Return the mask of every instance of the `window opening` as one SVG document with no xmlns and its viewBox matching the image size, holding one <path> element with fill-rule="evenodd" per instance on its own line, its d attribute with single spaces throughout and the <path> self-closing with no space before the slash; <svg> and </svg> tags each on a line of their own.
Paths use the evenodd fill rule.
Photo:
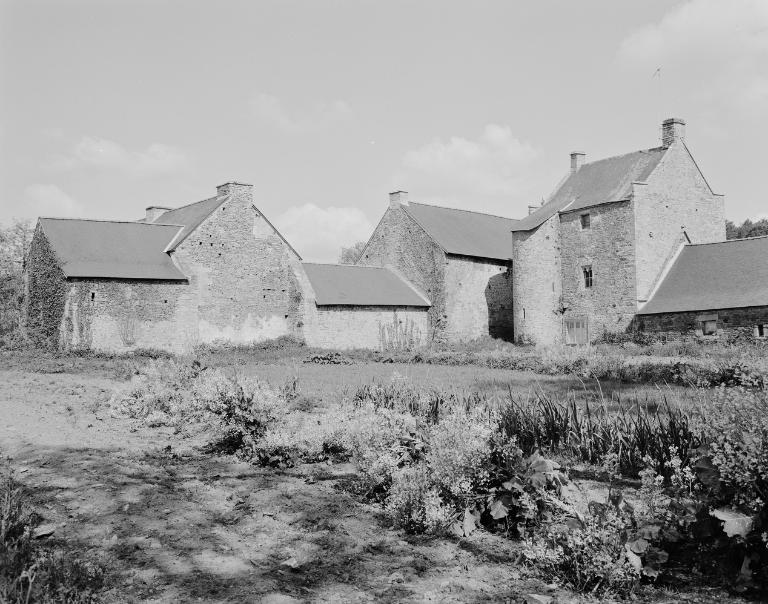
<svg viewBox="0 0 768 604">
<path fill-rule="evenodd" d="M 593 272 L 592 265 L 587 265 L 582 267 L 583 276 L 584 280 L 584 287 L 589 288 L 593 287 Z"/>
<path fill-rule="evenodd" d="M 591 228 L 591 218 L 589 213 L 585 213 L 580 216 L 580 221 L 582 230 L 586 230 Z"/>
</svg>

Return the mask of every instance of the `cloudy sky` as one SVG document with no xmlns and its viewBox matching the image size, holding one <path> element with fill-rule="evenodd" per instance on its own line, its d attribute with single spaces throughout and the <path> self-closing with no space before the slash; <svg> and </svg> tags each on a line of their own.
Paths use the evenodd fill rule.
<svg viewBox="0 0 768 604">
<path fill-rule="evenodd" d="M 385 208 L 389 190 L 409 189 L 412 199 L 516 217 L 549 193 L 568 168 L 570 150 L 584 150 L 588 160 L 658 145 L 661 120 L 672 115 L 687 120 L 687 142 L 715 191 L 726 194 L 726 214 L 734 221 L 768 214 L 768 179 L 768 2 L 762 0 L 533 1 L 371 0 L 0 0 L 0 221 L 42 215 L 136 220 L 150 204 L 175 206 L 212 196 L 216 185 L 233 179 L 254 184 L 256 202 L 307 260 L 336 260 L 340 246 L 367 238 Z"/>
</svg>

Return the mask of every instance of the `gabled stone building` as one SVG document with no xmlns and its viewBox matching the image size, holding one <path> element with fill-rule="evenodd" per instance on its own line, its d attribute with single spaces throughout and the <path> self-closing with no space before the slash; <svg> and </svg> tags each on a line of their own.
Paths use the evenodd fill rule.
<svg viewBox="0 0 768 604">
<path fill-rule="evenodd" d="M 632 328 L 637 311 L 645 304 L 683 244 L 715 242 L 725 240 L 724 198 L 712 191 L 684 142 L 684 121 L 671 118 L 663 122 L 661 146 L 587 163 L 583 152 L 571 153 L 570 170 L 545 203 L 519 220 L 407 202 L 406 193 L 393 193 L 389 207 L 363 252 L 359 264 L 394 265 L 431 299 L 430 323 L 435 339 L 460 340 L 488 335 L 541 344 L 585 344 L 606 332 L 621 332 Z"/>
<path fill-rule="evenodd" d="M 706 244 L 687 244 L 682 247 L 648 301 L 638 312 L 638 328 L 645 332 L 662 333 L 671 338 L 694 337 L 713 339 L 723 336 L 729 338 L 768 339 L 768 236 Z"/>
<path fill-rule="evenodd" d="M 684 121 L 672 118 L 663 122 L 661 146 L 587 163 L 583 153 L 571 153 L 570 169 L 547 201 L 520 220 L 412 202 L 403 190 L 390 194 L 390 204 L 354 266 L 306 264 L 254 204 L 251 186 L 232 182 L 219 187 L 215 197 L 175 209 L 150 207 L 141 222 L 39 219 L 26 268 L 27 292 L 26 330 L 31 337 L 60 347 L 117 350 L 146 347 L 185 351 L 197 344 L 215 342 L 252 343 L 289 334 L 321 348 L 384 347 L 394 343 L 458 342 L 486 336 L 540 344 L 586 344 L 606 333 L 636 329 L 709 331 L 714 320 L 721 327 L 738 323 L 762 333 L 768 324 L 766 290 L 755 286 L 741 297 L 732 293 L 745 286 L 726 278 L 739 265 L 763 267 L 746 279 L 760 281 L 766 258 L 760 243 L 725 244 L 724 198 L 712 191 L 684 142 Z M 703 286 L 706 264 L 728 266 L 712 286 L 724 295 L 717 296 Z M 701 304 L 678 304 L 686 292 L 700 292 Z M 717 310 L 717 319 L 700 318 Z"/>
<path fill-rule="evenodd" d="M 684 243 L 709 243 L 725 240 L 724 197 L 713 192 L 684 142 L 684 121 L 668 118 L 662 125 L 662 146 L 587 163 L 583 153 L 572 153 L 570 172 L 544 205 L 514 225 L 512 241 L 514 263 L 515 333 L 518 340 L 546 343 L 584 344 L 607 332 L 621 332 L 629 329 L 637 312 L 647 301 L 671 261 Z"/>
<path fill-rule="evenodd" d="M 511 229 L 515 221 L 492 215 L 409 202 L 407 192 L 399 191 L 390 195 L 390 204 L 361 253 L 358 265 L 393 266 L 429 299 L 432 305 L 429 311 L 429 338 L 433 341 L 454 341 L 469 340 L 485 335 L 512 340 L 513 321 Z"/>
<path fill-rule="evenodd" d="M 39 218 L 26 267 L 26 332 L 32 340 L 65 349 L 127 350 L 137 348 L 156 348 L 180 352 L 189 350 L 198 344 L 217 342 L 246 344 L 289 335 L 323 347 L 375 347 L 382 329 L 406 330 L 418 344 L 425 336 L 428 301 L 392 270 L 341 268 L 330 274 L 303 264 L 298 254 L 254 204 L 251 185 L 228 183 L 217 188 L 217 196 L 175 209 L 151 206 L 141 221 L 129 222 Z"/>
</svg>

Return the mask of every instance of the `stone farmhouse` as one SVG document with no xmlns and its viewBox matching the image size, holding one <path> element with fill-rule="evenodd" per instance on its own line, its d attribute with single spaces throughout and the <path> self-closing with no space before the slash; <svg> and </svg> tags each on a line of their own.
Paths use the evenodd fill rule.
<svg viewBox="0 0 768 604">
<path fill-rule="evenodd" d="M 149 347 L 184 352 L 199 344 L 218 342 L 246 344 L 284 336 L 301 338 L 318 347 L 375 347 L 392 332 L 406 333 L 418 344 L 426 333 L 428 300 L 394 271 L 388 268 L 303 264 L 298 254 L 253 203 L 251 185 L 230 182 L 219 187 L 214 197 L 176 209 L 149 207 L 143 221 L 127 222 L 39 218 L 26 266 L 26 332 L 31 339 L 69 350 L 81 348 L 116 351 Z"/>
<path fill-rule="evenodd" d="M 183 351 L 201 343 L 224 342 L 247 344 L 287 335 L 319 347 L 344 348 L 464 341 L 488 335 L 512 341 L 545 344 L 587 344 L 605 333 L 641 330 L 712 337 L 730 331 L 764 337 L 768 322 L 768 238 L 726 242 L 723 197 L 713 192 L 685 144 L 683 120 L 664 120 L 660 146 L 587 163 L 584 153 L 571 153 L 570 169 L 548 199 L 520 220 L 412 202 L 404 190 L 390 194 L 389 205 L 355 265 L 307 264 L 254 204 L 252 186 L 234 182 L 219 186 L 215 197 L 174 209 L 152 206 L 141 221 L 129 222 L 40 218 L 26 265 L 26 332 L 32 339 L 62 348 L 87 348 L 118 351 L 146 347 Z"/>
</svg>

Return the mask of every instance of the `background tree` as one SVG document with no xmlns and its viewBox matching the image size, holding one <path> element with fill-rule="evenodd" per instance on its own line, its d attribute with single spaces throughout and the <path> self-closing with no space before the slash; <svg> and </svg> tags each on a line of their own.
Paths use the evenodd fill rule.
<svg viewBox="0 0 768 604">
<path fill-rule="evenodd" d="M 19 335 L 20 322 L 23 299 L 23 271 L 27 253 L 33 232 L 32 224 L 27 221 L 16 220 L 7 227 L 0 226 L 0 345 L 15 340 Z"/>
<path fill-rule="evenodd" d="M 768 218 L 763 218 L 754 222 L 747 218 L 742 224 L 738 225 L 728 219 L 726 222 L 726 233 L 727 239 L 736 239 L 768 235 Z"/>
<path fill-rule="evenodd" d="M 339 259 L 339 264 L 355 264 L 358 260 L 366 243 L 365 241 L 360 241 L 349 247 L 342 247 Z"/>
</svg>

